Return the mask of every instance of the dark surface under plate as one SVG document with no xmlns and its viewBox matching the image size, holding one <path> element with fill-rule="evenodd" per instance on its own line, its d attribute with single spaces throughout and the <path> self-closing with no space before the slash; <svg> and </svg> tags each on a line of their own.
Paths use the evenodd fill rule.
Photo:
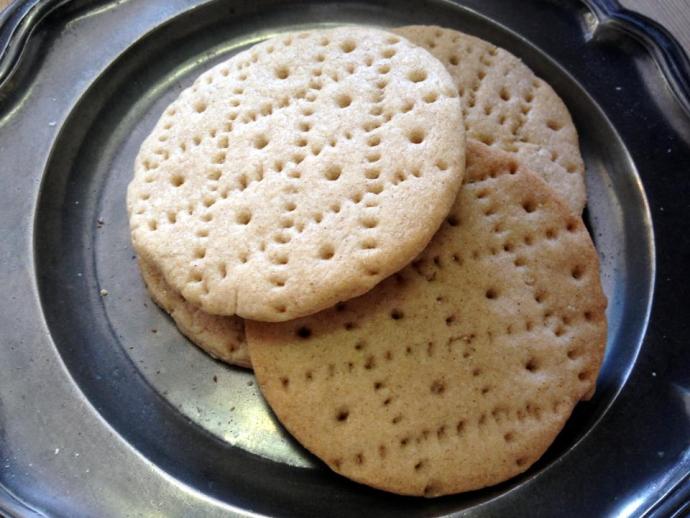
<svg viewBox="0 0 690 518">
<path fill-rule="evenodd" d="M 9 515 L 88 516 L 141 515 L 186 516 L 252 512 L 274 515 L 438 515 L 464 511 L 469 515 L 511 516 L 662 515 L 687 512 L 690 462 L 690 370 L 688 281 L 690 196 L 690 119 L 685 58 L 660 28 L 620 11 L 610 2 L 542 1 L 486 1 L 312 2 L 208 0 L 54 2 L 37 0 L 14 5 L 0 21 L 0 44 L 6 49 L 0 64 L 0 236 L 0 287 L 0 509 Z M 124 198 L 137 149 L 166 106 L 205 69 L 264 38 L 286 30 L 344 23 L 380 25 L 440 24 L 483 37 L 517 54 L 564 97 L 579 129 L 588 175 L 588 218 L 602 262 L 602 278 L 609 301 L 609 343 L 595 398 L 578 406 L 570 422 L 543 458 L 525 474 L 490 489 L 432 500 L 393 496 L 355 484 L 335 475 L 288 437 L 266 407 L 249 372 L 221 365 L 187 344 L 168 318 L 150 302 L 140 279 L 130 242 Z"/>
</svg>

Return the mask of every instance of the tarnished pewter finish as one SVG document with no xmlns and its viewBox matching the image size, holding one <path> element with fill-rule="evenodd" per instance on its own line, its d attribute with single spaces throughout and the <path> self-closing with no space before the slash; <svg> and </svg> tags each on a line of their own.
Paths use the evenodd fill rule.
<svg viewBox="0 0 690 518">
<path fill-rule="evenodd" d="M 601 19 L 581 3 L 568 0 L 512 2 L 505 0 L 363 2 L 309 2 L 204 0 L 55 2 L 36 0 L 14 6 L 27 12 L 43 4 L 42 22 L 20 42 L 9 37 L 23 18 L 2 17 L 0 44 L 16 43 L 15 51 L 0 59 L 1 236 L 0 385 L 0 510 L 12 516 L 113 516 L 117 515 L 210 516 L 256 513 L 272 515 L 435 515 L 465 512 L 469 515 L 666 515 L 682 508 L 689 492 L 690 383 L 687 273 L 690 184 L 690 120 L 650 55 L 623 31 L 601 31 Z M 265 406 L 249 372 L 220 365 L 186 343 L 168 318 L 150 302 L 137 271 L 130 243 L 124 199 L 137 148 L 162 111 L 201 71 L 270 35 L 293 29 L 347 23 L 384 26 L 436 23 L 484 37 L 518 55 L 563 96 L 579 128 L 588 174 L 589 220 L 602 260 L 603 281 L 609 300 L 609 347 L 594 399 L 577 407 L 572 419 L 547 454 L 525 474 L 493 488 L 434 500 L 403 498 L 362 487 L 334 475 L 287 436 Z"/>
<path fill-rule="evenodd" d="M 621 31 L 636 39 L 647 48 L 660 68 L 676 98 L 686 112 L 690 117 L 690 59 L 681 46 L 666 29 L 653 20 L 622 7 L 617 0 L 583 0 L 589 7 L 595 16 L 600 27 L 604 30 L 611 29 Z"/>
</svg>

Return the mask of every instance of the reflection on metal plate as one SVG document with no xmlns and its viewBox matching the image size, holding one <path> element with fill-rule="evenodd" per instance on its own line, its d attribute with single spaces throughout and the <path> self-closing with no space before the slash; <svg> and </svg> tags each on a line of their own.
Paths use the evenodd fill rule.
<svg viewBox="0 0 690 518">
<path fill-rule="evenodd" d="M 354 515 L 530 514 L 537 506 L 544 515 L 557 515 L 566 507 L 585 515 L 604 515 L 623 510 L 650 509 L 680 478 L 690 428 L 687 417 L 688 374 L 682 360 L 688 358 L 678 312 L 688 306 L 677 290 L 686 269 L 687 241 L 680 206 L 687 203 L 686 176 L 679 164 L 690 163 L 690 145 L 683 133 L 689 127 L 655 71 L 630 65 L 648 60 L 586 38 L 586 11 L 577 1 L 530 2 L 517 11 L 501 0 L 298 3 L 271 1 L 170 0 L 165 2 L 117 2 L 80 0 L 58 9 L 36 38 L 35 47 L 4 88 L 0 113 L 0 149 L 3 153 L 0 279 L 6 298 L 0 316 L 3 334 L 0 356 L 0 486 L 52 515 L 224 516 L 230 513 Z M 263 402 L 250 372 L 215 362 L 184 339 L 168 317 L 151 302 L 140 278 L 130 242 L 124 196 L 137 150 L 167 105 L 204 70 L 265 37 L 288 30 L 344 23 L 380 25 L 442 24 L 486 38 L 518 55 L 564 97 L 579 130 L 588 173 L 588 219 L 601 257 L 604 287 L 609 298 L 610 341 L 594 399 L 577 407 L 571 419 L 545 456 L 526 473 L 494 488 L 433 500 L 403 498 L 362 487 L 336 476 L 288 436 Z M 661 277 L 652 324 L 647 330 L 658 260 Z"/>
</svg>

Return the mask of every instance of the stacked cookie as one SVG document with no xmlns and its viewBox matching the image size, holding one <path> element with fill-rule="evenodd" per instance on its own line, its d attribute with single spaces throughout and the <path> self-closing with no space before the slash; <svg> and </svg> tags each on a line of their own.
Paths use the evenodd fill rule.
<svg viewBox="0 0 690 518">
<path fill-rule="evenodd" d="M 605 298 L 600 287 L 597 255 L 580 215 L 585 202 L 584 171 L 574 127 L 566 108 L 551 88 L 508 52 L 456 31 L 434 27 L 407 27 L 388 32 L 370 28 L 349 27 L 284 35 L 259 44 L 201 75 L 166 111 L 140 150 L 127 199 L 133 241 L 151 297 L 170 314 L 182 332 L 215 358 L 254 369 L 264 397 L 285 427 L 306 447 L 336 471 L 356 481 L 396 493 L 435 496 L 493 485 L 527 469 L 553 441 L 579 400 L 591 397 L 606 342 Z"/>
</svg>

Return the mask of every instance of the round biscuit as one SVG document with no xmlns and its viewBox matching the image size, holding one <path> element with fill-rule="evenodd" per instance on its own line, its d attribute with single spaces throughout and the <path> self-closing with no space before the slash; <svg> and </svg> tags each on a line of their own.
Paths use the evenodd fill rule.
<svg viewBox="0 0 690 518">
<path fill-rule="evenodd" d="M 284 35 L 260 43 L 201 75 L 167 110 L 141 147 L 128 191 L 128 206 L 133 243 L 140 256 L 160 270 L 167 284 L 195 306 L 211 314 L 232 315 L 263 321 L 282 321 L 310 314 L 366 292 L 390 274 L 402 268 L 426 246 L 452 205 L 461 184 L 464 168 L 464 128 L 459 98 L 449 73 L 428 52 L 393 34 L 371 28 L 349 27 Z"/>
<path fill-rule="evenodd" d="M 579 146 L 577 132 L 566 106 L 550 86 L 538 77 L 518 58 L 509 52 L 481 39 L 451 29 L 434 26 L 405 26 L 393 31 L 426 49 L 443 63 L 453 78 L 462 98 L 467 136 L 512 153 L 527 167 L 542 174 L 544 178 L 577 214 L 581 214 L 586 202 L 585 169 Z"/>
<path fill-rule="evenodd" d="M 468 140 L 467 179 L 452 210 L 431 243 L 415 261 L 365 295 L 308 318 L 277 324 L 246 322 L 246 330 L 251 360 L 263 395 L 281 422 L 299 441 L 335 471 L 361 483 L 401 494 L 435 496 L 471 490 L 498 483 L 526 470 L 542 455 L 566 422 L 577 402 L 592 395 L 606 344 L 606 300 L 601 288 L 597 254 L 583 221 L 566 207 L 543 180 L 517 163 L 511 155 Z"/>
</svg>

